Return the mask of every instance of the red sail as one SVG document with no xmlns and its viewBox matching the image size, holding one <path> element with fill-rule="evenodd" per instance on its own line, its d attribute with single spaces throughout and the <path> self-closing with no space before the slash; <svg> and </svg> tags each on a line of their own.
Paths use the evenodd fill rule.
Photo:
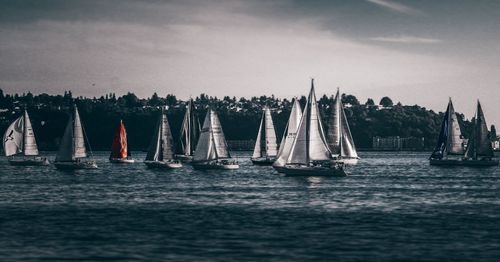
<svg viewBox="0 0 500 262">
<path fill-rule="evenodd" d="M 122 121 L 121 121 L 119 126 L 115 133 L 115 134 L 112 146 L 112 151 L 110 157 L 111 158 L 127 158 L 128 154 L 127 149 L 127 136 L 126 132 L 125 127 Z"/>
</svg>

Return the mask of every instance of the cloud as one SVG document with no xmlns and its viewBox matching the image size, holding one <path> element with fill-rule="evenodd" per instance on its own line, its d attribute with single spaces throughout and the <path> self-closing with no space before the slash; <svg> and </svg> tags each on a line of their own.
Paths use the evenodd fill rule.
<svg viewBox="0 0 500 262">
<path fill-rule="evenodd" d="M 432 38 L 417 37 L 411 36 L 395 36 L 391 37 L 376 37 L 370 38 L 370 40 L 375 41 L 385 42 L 396 43 L 420 44 L 434 44 L 442 42 L 440 39 Z"/>
<path fill-rule="evenodd" d="M 419 10 L 402 4 L 393 2 L 388 0 L 365 0 L 367 1 L 381 7 L 392 11 L 409 15 L 418 15 L 423 13 Z"/>
</svg>

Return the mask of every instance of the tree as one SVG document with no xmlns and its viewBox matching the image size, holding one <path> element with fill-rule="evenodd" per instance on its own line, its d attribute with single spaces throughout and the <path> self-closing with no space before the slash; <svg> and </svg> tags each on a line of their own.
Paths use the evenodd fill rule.
<svg viewBox="0 0 500 262">
<path fill-rule="evenodd" d="M 156 92 L 154 92 L 154 93 L 150 99 L 149 98 L 148 104 L 151 106 L 156 106 L 160 105 L 160 100 Z"/>
<path fill-rule="evenodd" d="M 389 97 L 386 96 L 384 97 L 380 100 L 379 106 L 380 105 L 384 107 L 391 107 L 393 106 L 393 102 Z"/>
<path fill-rule="evenodd" d="M 374 106 L 375 104 L 373 99 L 370 98 L 369 97 L 365 103 L 365 106 Z"/>
<path fill-rule="evenodd" d="M 342 103 L 347 104 L 355 105 L 359 105 L 360 104 L 358 100 L 355 96 L 351 95 L 342 94 L 341 99 Z"/>
</svg>

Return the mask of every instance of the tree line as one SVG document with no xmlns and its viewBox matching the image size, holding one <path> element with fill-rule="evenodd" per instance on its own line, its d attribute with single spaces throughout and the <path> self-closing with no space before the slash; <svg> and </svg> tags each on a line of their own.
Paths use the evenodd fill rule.
<svg viewBox="0 0 500 262">
<path fill-rule="evenodd" d="M 19 116 L 25 107 L 29 112 L 39 145 L 42 150 L 52 150 L 56 149 L 68 120 L 70 109 L 74 103 L 78 106 L 85 130 L 93 150 L 106 150 L 110 148 L 114 132 L 120 120 L 125 122 L 129 139 L 129 145 L 132 150 L 142 150 L 148 147 L 161 106 L 167 106 L 168 118 L 174 138 L 178 137 L 187 101 L 180 100 L 174 95 L 160 96 L 156 93 L 147 98 L 140 98 L 130 92 L 121 96 L 111 93 L 98 97 L 74 97 L 70 90 L 61 95 L 37 94 L 28 93 L 20 94 L 5 94 L 0 88 L 0 107 L 1 111 L 0 128 L 2 134 L 12 120 Z M 360 148 L 371 148 L 373 136 L 424 137 L 426 148 L 431 148 L 435 145 L 443 116 L 442 112 L 438 113 L 416 105 L 403 105 L 399 103 L 394 104 L 390 97 L 383 97 L 377 105 L 372 98 L 361 104 L 355 96 L 343 93 L 342 99 L 355 144 Z M 262 112 L 262 107 L 266 105 L 271 108 L 278 138 L 281 138 L 289 116 L 292 101 L 271 96 L 240 98 L 225 96 L 220 98 L 203 94 L 193 98 L 201 124 L 204 118 L 207 108 L 211 107 L 217 111 L 227 140 L 251 140 L 256 138 Z M 322 117 L 325 122 L 331 111 L 334 100 L 333 95 L 323 95 L 318 102 Z M 465 119 L 463 114 L 458 114 L 466 135 L 471 131 L 470 122 Z M 303 108 L 307 98 L 303 96 L 298 99 Z"/>
</svg>

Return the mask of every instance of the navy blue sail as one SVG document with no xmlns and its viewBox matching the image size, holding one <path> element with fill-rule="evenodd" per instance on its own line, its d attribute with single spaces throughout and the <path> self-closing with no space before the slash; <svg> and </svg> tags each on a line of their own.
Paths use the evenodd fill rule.
<svg viewBox="0 0 500 262">
<path fill-rule="evenodd" d="M 443 158 L 444 153 L 446 149 L 446 145 L 448 140 L 448 133 L 449 127 L 448 129 L 449 124 L 448 120 L 449 120 L 450 107 L 448 106 L 443 119 L 438 139 L 437 144 L 430 158 L 433 159 L 439 159 Z"/>
</svg>

